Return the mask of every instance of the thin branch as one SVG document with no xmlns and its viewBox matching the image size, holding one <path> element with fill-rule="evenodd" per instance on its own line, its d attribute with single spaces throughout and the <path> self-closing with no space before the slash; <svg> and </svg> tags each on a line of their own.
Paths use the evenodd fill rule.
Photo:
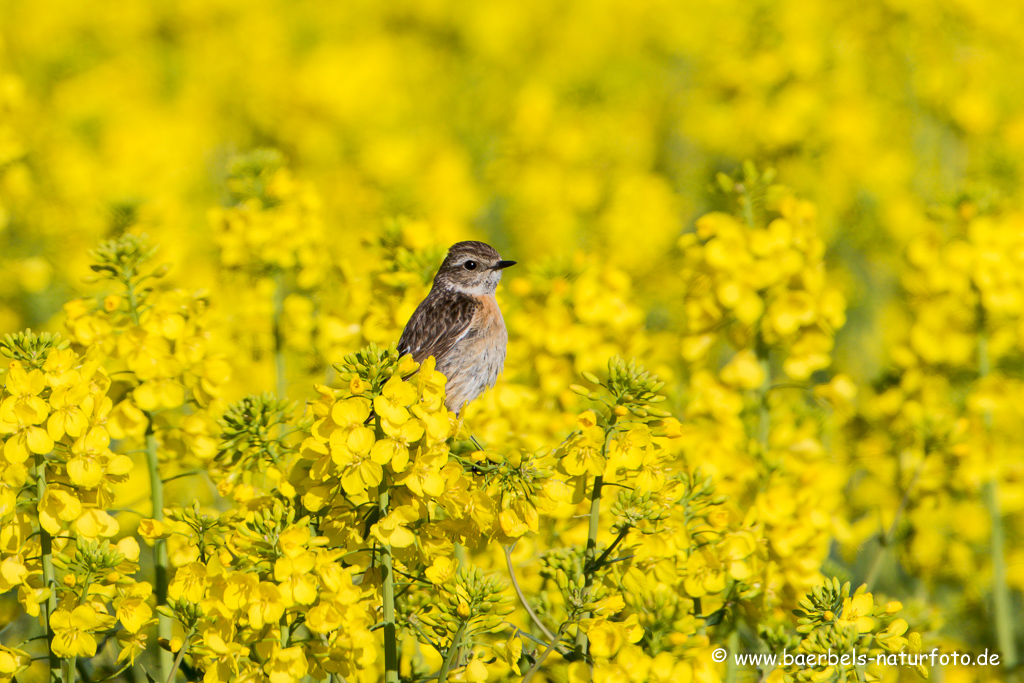
<svg viewBox="0 0 1024 683">
<path fill-rule="evenodd" d="M 169 673 L 166 683 L 173 683 L 176 673 L 182 662 L 185 653 L 188 647 L 192 633 L 190 632 L 184 640 L 174 660 Z"/>
<path fill-rule="evenodd" d="M 546 659 L 555 648 L 568 623 L 563 623 L 560 627 L 556 636 L 552 641 L 548 643 L 547 647 L 541 654 L 523 679 L 523 683 L 530 683 L 533 677 L 540 669 Z"/>
<path fill-rule="evenodd" d="M 503 545 L 502 547 L 505 556 L 507 569 L 514 589 L 521 603 L 532 621 L 550 641 L 555 639 L 554 635 L 543 623 L 538 616 L 530 606 L 517 580 L 511 558 L 511 547 Z"/>
</svg>

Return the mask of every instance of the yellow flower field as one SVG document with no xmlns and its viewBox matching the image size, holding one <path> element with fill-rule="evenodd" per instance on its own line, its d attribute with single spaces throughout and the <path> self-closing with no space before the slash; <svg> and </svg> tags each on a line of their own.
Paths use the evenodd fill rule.
<svg viewBox="0 0 1024 683">
<path fill-rule="evenodd" d="M 0 681 L 409 682 L 696 683 L 1020 680 L 1024 667 L 1024 165 L 1024 4 L 991 0 L 715 0 L 705 3 L 652 0 L 309 2 L 0 0 Z M 457 415 L 445 408 L 445 375 L 398 353 L 395 344 L 451 243 L 481 239 L 515 262 L 497 291 L 510 339 L 499 383 Z"/>
</svg>

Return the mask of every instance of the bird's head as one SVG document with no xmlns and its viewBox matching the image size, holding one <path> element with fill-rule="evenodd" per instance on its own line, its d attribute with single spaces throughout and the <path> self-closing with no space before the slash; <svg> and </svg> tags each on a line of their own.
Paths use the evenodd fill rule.
<svg viewBox="0 0 1024 683">
<path fill-rule="evenodd" d="M 447 255 L 434 279 L 434 285 L 449 288 L 469 295 L 485 295 L 494 293 L 504 268 L 515 265 L 515 261 L 501 260 L 500 256 L 494 248 L 482 242 L 474 241 L 463 241 L 455 244 L 450 248 Z"/>
</svg>

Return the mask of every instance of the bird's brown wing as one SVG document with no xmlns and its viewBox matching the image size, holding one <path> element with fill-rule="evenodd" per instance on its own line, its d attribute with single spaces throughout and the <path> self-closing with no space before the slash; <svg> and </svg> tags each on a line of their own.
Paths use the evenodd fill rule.
<svg viewBox="0 0 1024 683">
<path fill-rule="evenodd" d="M 416 362 L 420 362 L 433 355 L 439 363 L 455 344 L 469 332 L 475 314 L 482 305 L 476 298 L 468 295 L 444 290 L 433 292 L 418 306 L 404 330 L 398 344 L 399 354 L 411 354 Z"/>
</svg>

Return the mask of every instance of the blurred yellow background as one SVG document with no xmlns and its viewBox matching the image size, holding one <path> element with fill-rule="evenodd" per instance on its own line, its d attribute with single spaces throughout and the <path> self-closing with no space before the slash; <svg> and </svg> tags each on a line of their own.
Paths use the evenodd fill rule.
<svg viewBox="0 0 1024 683">
<path fill-rule="evenodd" d="M 793 591 L 808 587 L 824 573 L 876 578 L 866 547 L 898 521 L 908 527 L 883 586 L 903 600 L 916 591 L 916 621 L 957 642 L 992 646 L 992 588 L 1017 609 L 1024 580 L 1024 382 L 1024 87 L 1024 3 L 993 0 L 498 0 L 290 1 L 188 0 L 87 2 L 0 0 L 0 334 L 26 328 L 65 331 L 64 304 L 90 290 L 91 248 L 126 231 L 147 234 L 171 269 L 168 280 L 217 307 L 218 348 L 236 370 L 223 400 L 276 387 L 297 398 L 312 395 L 312 381 L 335 380 L 329 365 L 368 342 L 391 343 L 425 292 L 443 249 L 459 239 L 483 239 L 520 264 L 500 290 L 511 334 L 507 384 L 474 409 L 481 436 L 493 444 L 513 430 L 516 447 L 538 449 L 572 429 L 579 404 L 567 387 L 581 370 L 600 370 L 610 354 L 636 355 L 663 378 L 680 418 L 722 423 L 708 367 L 739 396 L 758 387 L 756 360 L 700 345 L 740 350 L 750 342 L 709 326 L 700 338 L 693 301 L 715 276 L 698 244 L 742 229 L 712 220 L 695 229 L 699 216 L 735 208 L 726 174 L 756 191 L 780 182 L 806 203 L 783 203 L 779 213 L 801 229 L 793 240 L 810 265 L 799 286 L 822 296 L 813 315 L 828 339 L 796 354 L 810 363 L 774 376 L 813 383 L 825 394 L 863 397 L 835 429 L 798 426 L 778 438 L 799 457 L 785 486 L 753 488 L 765 465 L 735 444 L 693 449 L 727 490 L 756 508 Z M 274 366 L 272 317 L 280 318 L 289 355 L 287 378 Z M 746 160 L 776 171 L 771 181 L 741 170 Z M 1004 534 L 1005 556 L 992 555 L 992 533 Z"/>
</svg>

